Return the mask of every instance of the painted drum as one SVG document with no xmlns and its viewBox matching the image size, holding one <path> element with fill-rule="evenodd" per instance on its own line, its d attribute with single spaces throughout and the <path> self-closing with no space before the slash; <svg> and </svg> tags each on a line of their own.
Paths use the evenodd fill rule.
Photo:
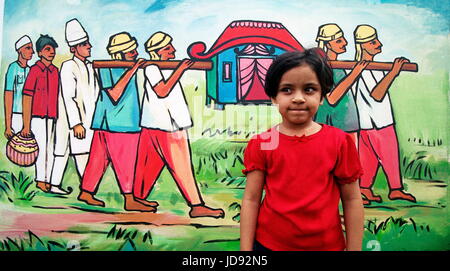
<svg viewBox="0 0 450 271">
<path fill-rule="evenodd" d="M 39 151 L 38 145 L 36 140 L 32 137 L 27 138 L 22 136 L 18 133 L 11 138 L 8 142 L 6 148 L 6 153 L 9 160 L 15 164 L 21 166 L 32 166 L 36 161 Z"/>
</svg>

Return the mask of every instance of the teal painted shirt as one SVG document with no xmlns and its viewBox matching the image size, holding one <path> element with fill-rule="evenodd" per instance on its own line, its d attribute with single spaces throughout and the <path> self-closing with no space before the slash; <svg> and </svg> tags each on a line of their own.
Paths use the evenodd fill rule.
<svg viewBox="0 0 450 271">
<path fill-rule="evenodd" d="M 92 125 L 92 129 L 108 131 L 109 132 L 140 132 L 140 113 L 138 91 L 137 86 L 136 75 L 133 76 L 127 86 L 122 95 L 116 103 L 108 96 L 107 89 L 112 89 L 127 70 L 122 68 L 105 69 L 99 69 L 99 74 L 100 92 L 96 104 Z"/>
<path fill-rule="evenodd" d="M 340 129 L 346 132 L 354 132 L 358 131 L 360 127 L 356 103 L 351 89 L 347 91 L 335 105 L 330 104 L 327 99 L 324 99 L 323 105 L 320 106 L 316 114 L 315 121 L 329 125 Z M 336 85 L 347 76 L 343 69 L 333 69 L 333 78 Z"/>
<path fill-rule="evenodd" d="M 21 67 L 17 61 L 15 61 L 9 65 L 6 75 L 5 80 L 5 91 L 13 91 L 13 113 L 22 113 L 22 92 L 25 81 L 30 69 L 30 66 Z"/>
</svg>

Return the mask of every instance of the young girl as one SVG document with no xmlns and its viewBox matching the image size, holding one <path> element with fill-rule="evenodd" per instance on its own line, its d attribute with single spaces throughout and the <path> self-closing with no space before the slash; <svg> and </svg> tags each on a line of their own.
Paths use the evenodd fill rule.
<svg viewBox="0 0 450 271">
<path fill-rule="evenodd" d="M 317 49 L 309 49 L 303 52 L 290 52 L 279 56 L 271 65 L 266 76 L 265 92 L 277 106 L 282 117 L 281 123 L 265 132 L 252 138 L 249 142 L 244 155 L 244 172 L 247 176 L 247 183 L 243 199 L 241 213 L 241 250 L 361 250 L 364 218 L 362 200 L 357 180 L 361 176 L 362 172 L 356 148 L 351 136 L 336 128 L 314 122 L 313 118 L 333 84 L 332 70 Z M 342 200 L 346 233 L 344 238 L 339 211 L 339 200 Z M 265 199 L 261 202 L 263 187 L 265 191 Z"/>
</svg>

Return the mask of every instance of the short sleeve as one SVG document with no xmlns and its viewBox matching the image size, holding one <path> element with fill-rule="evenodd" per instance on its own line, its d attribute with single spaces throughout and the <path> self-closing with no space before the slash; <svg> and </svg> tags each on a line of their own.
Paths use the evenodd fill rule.
<svg viewBox="0 0 450 271">
<path fill-rule="evenodd" d="M 357 150 L 354 142 L 352 138 L 349 134 L 345 134 L 345 138 L 340 146 L 338 156 L 337 163 L 334 169 L 334 174 L 336 181 L 340 184 L 347 184 L 356 181 L 360 178 L 363 173 Z"/>
<path fill-rule="evenodd" d="M 5 91 L 14 91 L 15 75 L 14 77 L 13 65 L 11 64 L 8 68 L 5 78 Z"/>
<path fill-rule="evenodd" d="M 30 96 L 33 96 L 35 91 L 37 81 L 37 77 L 36 66 L 33 66 L 30 70 L 24 84 L 23 90 L 23 94 Z"/>
<path fill-rule="evenodd" d="M 250 172 L 256 170 L 260 170 L 266 172 L 266 160 L 264 152 L 261 149 L 261 145 L 259 140 L 255 138 L 252 138 L 248 143 L 248 144 L 244 152 L 244 168 L 241 172 L 246 175 Z"/>
<path fill-rule="evenodd" d="M 114 84 L 111 69 L 103 68 L 102 68 L 98 70 L 99 81 L 100 85 L 100 89 L 105 90 L 110 89 L 114 87 Z"/>
<path fill-rule="evenodd" d="M 145 75 L 151 86 L 154 87 L 162 80 L 164 80 L 164 78 L 161 72 L 161 71 L 157 65 L 150 65 L 145 68 Z"/>
</svg>

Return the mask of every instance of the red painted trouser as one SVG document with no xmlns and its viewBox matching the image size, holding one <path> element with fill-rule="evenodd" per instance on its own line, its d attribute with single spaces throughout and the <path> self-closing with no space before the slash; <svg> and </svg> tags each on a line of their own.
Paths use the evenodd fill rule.
<svg viewBox="0 0 450 271">
<path fill-rule="evenodd" d="M 138 157 L 136 165 L 136 174 L 134 182 L 134 197 L 141 199 L 146 199 L 151 191 L 163 168 L 166 164 L 168 169 L 185 199 L 191 205 L 203 204 L 193 173 L 189 145 L 186 131 L 169 132 L 152 129 L 142 128 L 138 148 Z"/>
<path fill-rule="evenodd" d="M 83 176 L 81 188 L 85 191 L 92 193 L 96 193 L 99 183 L 107 168 L 110 162 L 112 162 L 112 166 L 119 183 L 121 191 L 125 194 L 132 193 L 134 176 L 134 171 L 137 154 L 137 147 L 139 139 L 139 133 L 115 133 L 97 130 L 94 133 L 91 146 L 89 159 Z"/>
<path fill-rule="evenodd" d="M 371 188 L 374 183 L 378 169 L 380 163 L 386 175 L 389 186 L 391 190 L 403 188 L 400 174 L 399 159 L 399 154 L 397 137 L 393 125 L 377 130 L 375 129 L 369 130 L 361 130 L 359 139 L 359 155 L 364 174 L 360 178 L 360 188 Z"/>
</svg>

